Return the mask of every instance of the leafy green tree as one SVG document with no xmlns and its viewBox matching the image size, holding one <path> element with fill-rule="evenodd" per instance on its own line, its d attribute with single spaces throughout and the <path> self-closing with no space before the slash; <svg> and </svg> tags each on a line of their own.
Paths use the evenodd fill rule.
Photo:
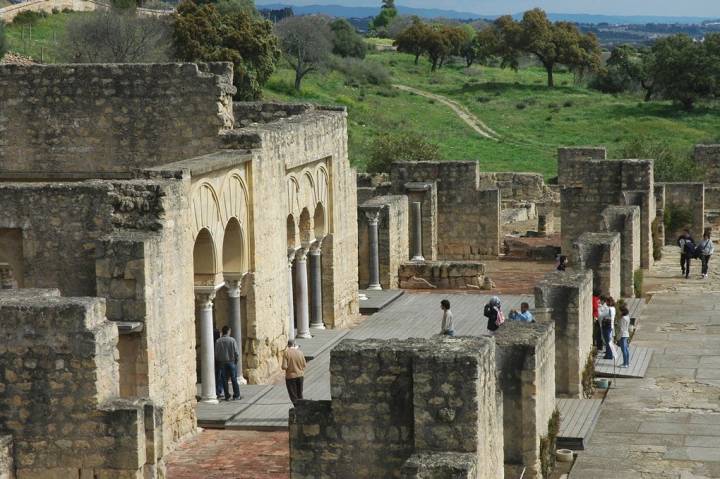
<svg viewBox="0 0 720 479">
<path fill-rule="evenodd" d="M 498 34 L 498 30 L 494 26 L 490 26 L 477 31 L 476 31 L 471 47 L 473 51 L 474 61 L 478 62 L 482 64 L 486 64 L 500 53 L 499 50 L 500 39 Z"/>
<path fill-rule="evenodd" d="M 363 59 L 367 51 L 367 45 L 361 36 L 357 33 L 355 29 L 347 20 L 341 18 L 333 21 L 329 25 L 333 35 L 332 42 L 332 53 L 344 57 L 351 57 Z"/>
<path fill-rule="evenodd" d="M 397 15 L 397 10 L 395 6 L 394 0 L 382 0 L 382 4 L 381 9 L 379 13 L 372 21 L 371 27 L 376 30 L 382 29 L 387 27 Z"/>
<path fill-rule="evenodd" d="M 522 20 L 518 22 L 508 16 L 500 17 L 496 22 L 501 42 L 498 46 L 498 53 L 503 59 L 503 66 L 517 68 L 520 54 L 532 54 L 542 63 L 547 73 L 547 82 L 549 87 L 554 86 L 553 70 L 557 65 L 562 64 L 576 71 L 584 72 L 598 69 L 600 64 L 600 48 L 596 37 L 592 34 L 583 35 L 574 24 L 567 22 L 560 22 L 552 23 L 542 9 L 534 9 L 524 13 Z"/>
<path fill-rule="evenodd" d="M 645 92 L 645 101 L 650 101 L 654 92 L 654 85 L 649 73 L 653 60 L 653 56 L 651 52 L 645 49 L 639 50 L 629 45 L 621 45 L 613 49 L 609 58 L 606 62 L 608 69 L 615 69 L 620 73 L 624 75 L 627 80 L 637 83 Z"/>
<path fill-rule="evenodd" d="M 431 31 L 431 27 L 425 23 L 418 17 L 414 17 L 411 25 L 399 34 L 393 44 L 396 46 L 399 52 L 408 53 L 414 55 L 416 65 L 418 64 L 419 58 L 425 52 L 426 38 Z"/>
<path fill-rule="evenodd" d="M 446 35 L 444 30 L 436 26 L 429 29 L 423 40 L 423 51 L 427 54 L 431 64 L 431 71 L 436 71 L 438 67 L 442 66 L 443 61 L 452 51 L 452 45 L 448 36 Z"/>
<path fill-rule="evenodd" d="M 0 20 L 0 60 L 4 56 L 7 51 L 7 44 L 5 32 L 5 27 L 4 22 Z"/>
<path fill-rule="evenodd" d="M 280 56 L 277 38 L 273 35 L 271 23 L 246 12 L 223 14 L 212 4 L 199 5 L 189 0 L 185 0 L 178 7 L 174 19 L 173 41 L 177 58 L 182 61 L 228 61 L 234 64 L 234 83 L 237 88 L 236 99 L 243 100 L 251 100 L 260 98 L 262 94 L 262 87 L 274 70 Z"/>
<path fill-rule="evenodd" d="M 710 97 L 718 92 L 718 63 L 720 56 L 716 48 L 718 41 L 712 35 L 707 43 L 696 42 L 684 33 L 660 39 L 653 45 L 652 52 L 654 60 L 650 68 L 650 75 L 658 91 L 666 98 L 680 103 L 685 110 L 692 110 L 698 99 Z"/>
<path fill-rule="evenodd" d="M 306 74 L 319 68 L 329 57 L 333 48 L 332 39 L 332 32 L 325 17 L 310 15 L 311 16 L 290 17 L 283 20 L 276 25 L 276 32 L 280 40 L 283 55 L 295 72 L 295 80 L 294 84 L 296 91 L 300 90 L 302 80 Z"/>
<path fill-rule="evenodd" d="M 441 157 L 438 146 L 425 140 L 423 136 L 411 133 L 385 133 L 376 137 L 371 146 L 370 157 L 367 166 L 367 172 L 389 172 L 391 163 L 396 162 L 439 161 Z"/>
<path fill-rule="evenodd" d="M 703 172 L 692 159 L 690 152 L 679 151 L 671 147 L 667 142 L 659 141 L 643 136 L 638 136 L 623 145 L 620 151 L 620 157 L 627 158 L 654 158 L 654 176 L 656 181 L 664 182 L 702 181 Z"/>
</svg>

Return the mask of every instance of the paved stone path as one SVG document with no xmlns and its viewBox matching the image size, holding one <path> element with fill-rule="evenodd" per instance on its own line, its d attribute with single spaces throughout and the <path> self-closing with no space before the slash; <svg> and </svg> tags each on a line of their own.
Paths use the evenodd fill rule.
<svg viewBox="0 0 720 479">
<path fill-rule="evenodd" d="M 665 248 L 663 260 L 646 277 L 646 290 L 654 295 L 641 316 L 640 326 L 630 347 L 640 346 L 653 348 L 655 352 L 644 379 L 616 379 L 604 402 L 596 429 L 585 451 L 580 454 L 571 472 L 570 479 L 683 479 L 720 478 L 720 295 L 720 273 L 712 270 L 708 280 L 699 279 L 699 261 L 693 267 L 694 278 L 687 280 L 680 277 L 678 253 L 675 248 Z"/>
</svg>

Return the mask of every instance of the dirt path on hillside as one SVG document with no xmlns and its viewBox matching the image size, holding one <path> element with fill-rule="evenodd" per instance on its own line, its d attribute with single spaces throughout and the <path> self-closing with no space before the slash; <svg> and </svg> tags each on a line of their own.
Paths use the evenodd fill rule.
<svg viewBox="0 0 720 479">
<path fill-rule="evenodd" d="M 409 86 L 394 83 L 393 87 L 403 91 L 410 92 L 436 101 L 443 104 L 451 109 L 456 115 L 481 136 L 487 139 L 497 141 L 501 138 L 499 134 L 490 128 L 481 120 L 462 105 L 444 96 L 417 89 Z"/>
</svg>

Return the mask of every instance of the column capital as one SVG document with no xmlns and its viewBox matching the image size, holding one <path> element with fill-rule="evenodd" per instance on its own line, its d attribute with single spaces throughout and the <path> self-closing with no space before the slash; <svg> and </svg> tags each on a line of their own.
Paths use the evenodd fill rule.
<svg viewBox="0 0 720 479">
<path fill-rule="evenodd" d="M 240 297 L 241 293 L 241 280 L 237 279 L 226 279 L 225 284 L 226 289 L 227 287 L 227 293 L 229 297 L 234 298 Z"/>
<path fill-rule="evenodd" d="M 201 309 L 212 309 L 214 299 L 216 295 L 216 288 L 212 287 L 195 287 L 194 293 L 196 302 L 197 302 Z"/>
<path fill-rule="evenodd" d="M 377 226 L 379 222 L 380 218 L 380 214 L 381 210 L 379 209 L 375 209 L 371 210 L 364 210 L 363 212 L 365 215 L 369 224 L 372 225 Z"/>
<path fill-rule="evenodd" d="M 309 255 L 314 256 L 320 256 L 321 254 L 322 244 L 322 240 L 316 240 L 311 246 L 308 252 Z"/>
<path fill-rule="evenodd" d="M 301 248 L 296 251 L 295 256 L 295 260 L 299 262 L 306 262 L 308 253 L 309 252 L 307 248 Z"/>
</svg>

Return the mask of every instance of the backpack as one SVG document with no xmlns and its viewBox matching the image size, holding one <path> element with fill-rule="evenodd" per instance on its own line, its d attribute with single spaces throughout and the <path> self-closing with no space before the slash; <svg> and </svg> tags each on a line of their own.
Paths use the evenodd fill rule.
<svg viewBox="0 0 720 479">
<path fill-rule="evenodd" d="M 498 309 L 497 312 L 497 316 L 496 321 L 495 321 L 497 326 L 501 326 L 505 321 L 504 315 L 500 309 Z"/>
<path fill-rule="evenodd" d="M 688 240 L 686 240 L 684 244 L 684 254 L 692 258 L 697 258 L 698 251 L 696 246 L 692 241 Z"/>
</svg>

